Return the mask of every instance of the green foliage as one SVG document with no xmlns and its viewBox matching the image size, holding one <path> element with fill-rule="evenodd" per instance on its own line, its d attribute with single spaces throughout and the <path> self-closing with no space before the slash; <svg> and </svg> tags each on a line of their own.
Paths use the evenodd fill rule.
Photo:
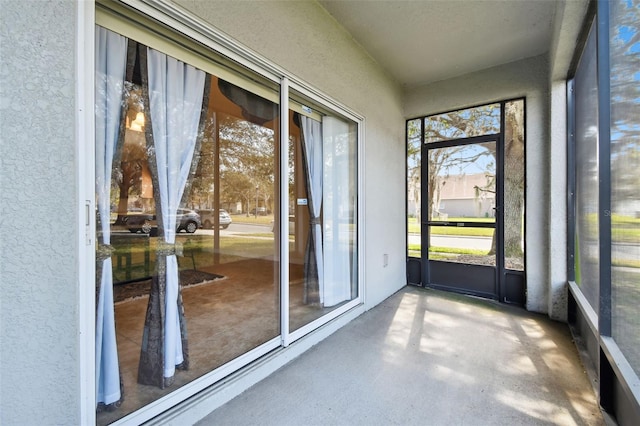
<svg viewBox="0 0 640 426">
<path fill-rule="evenodd" d="M 213 208 L 213 194 L 218 189 L 221 203 L 242 202 L 244 211 L 248 211 L 255 206 L 257 200 L 260 205 L 270 206 L 274 198 L 275 142 L 273 130 L 236 117 L 222 114 L 209 118 L 205 124 L 196 173 L 191 180 L 191 191 L 187 204 Z M 219 167 L 219 188 L 215 188 L 215 181 L 218 166 Z M 219 166 L 215 162 L 216 157 L 220 159 Z"/>
</svg>

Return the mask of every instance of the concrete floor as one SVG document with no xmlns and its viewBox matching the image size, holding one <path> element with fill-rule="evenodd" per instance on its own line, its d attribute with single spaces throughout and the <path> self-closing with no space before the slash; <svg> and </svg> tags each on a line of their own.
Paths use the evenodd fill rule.
<svg viewBox="0 0 640 426">
<path fill-rule="evenodd" d="M 603 418 L 566 324 L 554 322 L 545 317 L 493 302 L 430 290 L 407 287 L 352 322 L 280 370 L 213 412 L 201 421 L 199 425 L 483 425 L 603 425 Z"/>
</svg>

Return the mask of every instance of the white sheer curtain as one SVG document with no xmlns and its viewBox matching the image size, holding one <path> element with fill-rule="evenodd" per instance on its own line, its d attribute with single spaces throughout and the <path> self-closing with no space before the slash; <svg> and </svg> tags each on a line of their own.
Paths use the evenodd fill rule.
<svg viewBox="0 0 640 426">
<path fill-rule="evenodd" d="M 176 230 L 176 215 L 185 187 L 191 164 L 196 142 L 204 89 L 205 73 L 189 65 L 149 48 L 147 54 L 150 110 L 158 175 L 158 181 L 161 205 L 160 210 L 164 232 L 164 242 L 170 245 L 175 244 Z M 179 278 L 176 255 L 168 255 L 166 262 L 166 293 L 164 346 L 163 350 L 164 377 L 168 378 L 174 375 L 176 366 L 183 362 L 182 345 L 178 309 Z"/>
<path fill-rule="evenodd" d="M 97 260 L 102 262 L 100 284 L 97 306 L 96 331 L 96 391 L 97 403 L 111 404 L 121 399 L 119 366 L 116 341 L 114 310 L 112 265 L 110 243 L 110 196 L 112 164 L 120 127 L 127 53 L 127 38 L 97 26 L 95 37 L 96 66 L 95 79 L 95 100 L 96 186 L 95 186 L 102 239 L 99 240 Z"/>
<path fill-rule="evenodd" d="M 323 198 L 323 147 L 321 123 L 305 116 L 301 116 L 301 125 L 303 136 L 303 148 L 305 152 L 306 164 L 306 172 L 308 185 L 309 197 L 312 201 L 309 204 L 309 209 L 311 216 L 312 230 L 317 268 L 320 303 L 323 303 L 323 296 L 324 276 L 323 272 L 322 227 L 320 221 L 320 217 Z"/>
<path fill-rule="evenodd" d="M 324 306 L 329 307 L 336 305 L 351 298 L 351 258 L 350 254 L 351 226 L 351 213 L 349 208 L 352 203 L 350 189 L 350 158 L 349 127 L 348 123 L 333 117 L 324 117 L 322 125 L 324 152 L 323 158 L 324 164 L 323 211 L 324 238 L 323 242 L 324 254 L 324 287 L 323 292 Z"/>
</svg>

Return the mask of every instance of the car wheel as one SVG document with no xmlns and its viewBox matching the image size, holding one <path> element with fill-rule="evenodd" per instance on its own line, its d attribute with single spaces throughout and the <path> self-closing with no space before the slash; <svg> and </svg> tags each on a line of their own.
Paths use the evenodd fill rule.
<svg viewBox="0 0 640 426">
<path fill-rule="evenodd" d="M 150 222 L 147 220 L 146 219 L 144 223 L 142 226 L 141 231 L 146 234 L 148 234 L 151 232 L 152 226 L 151 222 Z"/>
<path fill-rule="evenodd" d="M 194 222 L 188 222 L 185 228 L 186 232 L 190 233 L 194 233 L 197 229 L 198 227 L 196 223 Z"/>
<path fill-rule="evenodd" d="M 221 229 L 226 229 L 230 226 L 227 224 L 225 225 L 221 225 Z"/>
<path fill-rule="evenodd" d="M 129 229 L 130 232 L 135 234 L 136 233 L 140 231 L 140 229 Z"/>
<path fill-rule="evenodd" d="M 203 227 L 208 229 L 213 227 L 213 224 L 208 220 L 206 220 L 203 225 Z"/>
</svg>

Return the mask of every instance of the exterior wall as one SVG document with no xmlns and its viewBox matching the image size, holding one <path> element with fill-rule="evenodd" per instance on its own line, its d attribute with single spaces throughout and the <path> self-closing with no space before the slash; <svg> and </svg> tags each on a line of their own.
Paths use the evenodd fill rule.
<svg viewBox="0 0 640 426">
<path fill-rule="evenodd" d="M 548 139 L 549 117 L 548 61 L 546 56 L 539 56 L 416 88 L 406 91 L 404 99 L 404 115 L 408 118 L 488 103 L 495 101 L 520 97 L 526 97 L 526 166 L 527 170 L 526 193 L 526 233 L 527 309 L 538 312 L 547 313 L 549 305 L 548 267 L 549 263 L 548 249 L 549 245 L 549 202 Z M 558 219 L 564 221 L 565 217 Z"/>
<path fill-rule="evenodd" d="M 0 14 L 2 71 L 0 75 L 1 96 L 0 111 L 1 142 L 0 147 L 0 284 L 1 288 L 0 331 L 0 424 L 11 425 L 42 424 L 80 424 L 80 356 L 78 308 L 78 274 L 77 243 L 80 230 L 77 214 L 77 164 L 75 138 L 76 120 L 75 95 L 76 5 L 75 1 L 24 2 L 2 1 Z"/>
<path fill-rule="evenodd" d="M 402 113 L 400 87 L 380 70 L 379 66 L 357 45 L 353 43 L 352 38 L 330 15 L 315 2 L 265 1 L 219 1 L 177 0 L 175 2 L 264 57 L 365 117 L 363 153 L 364 169 L 360 173 L 364 181 L 364 192 L 359 195 L 365 199 L 364 223 L 360 229 L 364 231 L 365 243 L 359 250 L 365 251 L 365 263 L 366 303 L 367 309 L 376 305 L 406 284 L 405 197 L 404 119 Z M 388 254 L 388 265 L 384 267 L 383 254 Z"/>
<path fill-rule="evenodd" d="M 551 82 L 550 108 L 551 112 L 550 134 L 547 161 L 549 169 L 549 207 L 548 214 L 550 219 L 549 224 L 549 247 L 548 251 L 549 259 L 548 282 L 549 287 L 548 312 L 550 318 L 563 321 L 567 321 L 567 298 L 568 294 L 567 281 L 567 248 L 568 244 L 567 235 L 567 147 L 566 131 L 567 127 L 566 116 L 566 81 Z"/>
<path fill-rule="evenodd" d="M 476 200 L 472 198 L 464 199 L 455 199 L 441 198 L 438 210 L 439 215 L 434 216 L 437 218 L 444 219 L 444 216 L 449 218 L 482 217 L 493 217 L 493 210 L 494 204 L 493 199 Z"/>
<path fill-rule="evenodd" d="M 550 221 L 549 244 L 549 263 L 548 280 L 549 286 L 548 313 L 551 318 L 563 321 L 567 319 L 567 248 L 568 244 L 567 219 L 567 137 L 566 78 L 589 2 L 587 0 L 566 2 L 558 2 L 552 40 L 549 57 L 550 95 L 550 120 L 548 155 L 550 188 L 549 193 L 549 217 L 555 219 Z"/>
<path fill-rule="evenodd" d="M 487 185 L 487 179 L 484 173 L 479 174 L 461 175 L 449 176 L 438 180 L 439 193 L 435 196 L 439 202 L 436 206 L 436 210 L 439 214 L 439 218 L 443 219 L 442 214 L 451 217 L 494 217 L 493 207 L 495 207 L 495 194 L 486 191 L 481 198 L 475 195 L 475 186 L 483 187 Z"/>
</svg>

